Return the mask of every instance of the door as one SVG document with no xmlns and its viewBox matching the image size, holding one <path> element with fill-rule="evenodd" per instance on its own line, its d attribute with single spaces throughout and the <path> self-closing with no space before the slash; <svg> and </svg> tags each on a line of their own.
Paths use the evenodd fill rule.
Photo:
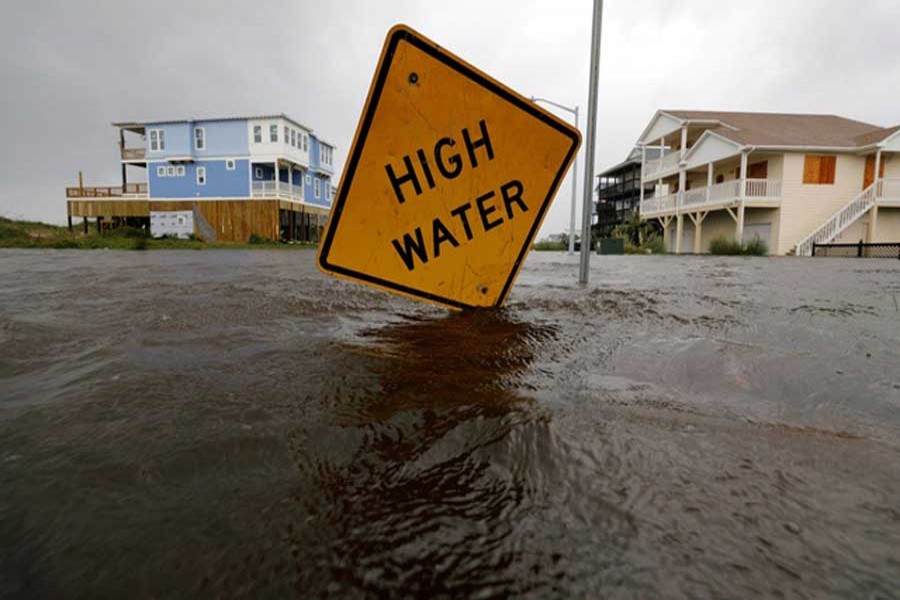
<svg viewBox="0 0 900 600">
<path fill-rule="evenodd" d="M 875 155 L 870 155 L 866 157 L 863 184 L 863 189 L 865 189 L 874 182 Z M 879 168 L 879 178 L 884 178 L 885 162 L 883 156 Z"/>
</svg>

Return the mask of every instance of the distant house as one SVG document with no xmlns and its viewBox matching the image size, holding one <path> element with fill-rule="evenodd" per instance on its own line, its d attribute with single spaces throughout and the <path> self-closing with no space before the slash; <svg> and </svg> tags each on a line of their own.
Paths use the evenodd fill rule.
<svg viewBox="0 0 900 600">
<path fill-rule="evenodd" d="M 114 123 L 119 133 L 122 179 L 121 186 L 85 187 L 81 181 L 78 187 L 67 188 L 69 222 L 71 227 L 73 218 L 95 219 L 99 229 L 124 224 L 151 227 L 154 233 L 183 233 L 189 231 L 204 238 L 222 241 L 246 241 L 251 234 L 272 239 L 317 241 L 333 202 L 334 146 L 318 138 L 310 128 L 283 114 L 279 115 Z M 128 180 L 137 171 L 137 181 Z"/>
<path fill-rule="evenodd" d="M 609 237 L 615 228 L 629 218 L 639 212 L 640 198 L 642 149 L 636 146 L 624 161 L 603 171 L 597 175 L 598 182 L 595 188 L 597 199 L 595 212 L 597 216 L 596 231 L 600 237 Z M 648 160 L 660 157 L 660 148 L 647 148 L 645 152 Z M 653 191 L 653 182 L 644 183 L 645 195 L 650 195 Z"/>
<path fill-rule="evenodd" d="M 662 225 L 670 252 L 707 252 L 711 241 L 720 235 L 746 240 L 757 236 L 766 242 L 772 254 L 811 254 L 812 244 L 835 241 L 900 242 L 900 126 L 886 128 L 832 115 L 817 115 L 661 110 L 656 113 L 639 138 L 641 147 L 665 148 L 663 157 L 653 158 L 646 154 L 642 159 L 641 217 L 658 221 Z"/>
</svg>

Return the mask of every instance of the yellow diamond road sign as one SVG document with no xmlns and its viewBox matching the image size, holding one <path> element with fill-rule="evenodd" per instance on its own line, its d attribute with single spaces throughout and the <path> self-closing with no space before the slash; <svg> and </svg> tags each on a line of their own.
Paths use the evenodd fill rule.
<svg viewBox="0 0 900 600">
<path fill-rule="evenodd" d="M 406 26 L 396 26 L 389 32 L 355 137 L 318 257 L 319 267 L 327 273 L 454 309 L 503 305 L 554 196 L 577 151 L 580 141 L 579 131 Z"/>
</svg>

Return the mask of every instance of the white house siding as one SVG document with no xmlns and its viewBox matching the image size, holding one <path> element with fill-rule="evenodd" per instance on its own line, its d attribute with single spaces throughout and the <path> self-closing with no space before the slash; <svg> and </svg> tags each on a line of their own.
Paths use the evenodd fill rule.
<svg viewBox="0 0 900 600">
<path fill-rule="evenodd" d="M 884 163 L 884 179 L 900 179 L 900 154 L 888 153 L 882 153 L 882 157 L 881 159 Z"/>
<path fill-rule="evenodd" d="M 875 237 L 874 242 L 883 243 L 900 243 L 900 208 L 892 208 L 880 207 L 879 210 Z"/>
<path fill-rule="evenodd" d="M 284 130 L 285 126 L 295 130 L 308 137 L 311 132 L 306 129 L 299 127 L 292 122 L 281 118 L 274 119 L 252 119 L 247 122 L 250 154 L 252 162 L 273 162 L 276 157 L 286 157 L 307 168 L 310 164 L 309 149 L 313 143 L 310 139 L 307 143 L 307 150 L 303 151 L 301 143 L 299 149 L 284 140 Z M 262 127 L 262 142 L 257 144 L 254 140 L 254 128 L 257 124 Z M 269 127 L 276 124 L 278 132 L 278 141 L 273 143 L 270 139 Z"/>
<path fill-rule="evenodd" d="M 777 254 L 785 254 L 861 191 L 865 161 L 865 157 L 848 154 L 837 154 L 835 180 L 834 184 L 803 184 L 804 153 L 785 153 L 782 180 L 781 227 L 778 237 Z"/>
</svg>

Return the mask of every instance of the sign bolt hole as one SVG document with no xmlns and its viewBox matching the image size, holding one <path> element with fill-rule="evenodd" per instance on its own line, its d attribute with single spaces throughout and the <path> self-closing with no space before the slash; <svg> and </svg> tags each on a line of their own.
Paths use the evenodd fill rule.
<svg viewBox="0 0 900 600">
<path fill-rule="evenodd" d="M 488 292 L 488 287 L 484 285 L 480 286 L 479 286 L 478 290 L 482 295 L 486 295 Z"/>
<path fill-rule="evenodd" d="M 418 74 L 412 71 L 409 75 L 408 79 L 409 83 L 414 85 L 418 82 L 419 78 Z"/>
</svg>

